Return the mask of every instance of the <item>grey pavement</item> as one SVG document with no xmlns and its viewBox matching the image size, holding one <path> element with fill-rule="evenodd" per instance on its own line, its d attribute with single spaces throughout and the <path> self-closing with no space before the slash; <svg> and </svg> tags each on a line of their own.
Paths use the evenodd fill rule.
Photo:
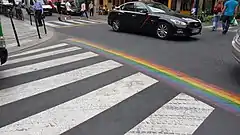
<svg viewBox="0 0 240 135">
<path fill-rule="evenodd" d="M 7 47 L 9 52 L 12 52 L 32 46 L 39 44 L 48 40 L 52 38 L 54 34 L 54 33 L 52 29 L 47 29 L 47 34 L 44 33 L 44 30 L 42 26 L 40 29 L 41 39 L 39 39 L 35 25 L 30 25 L 30 23 L 28 20 L 22 21 L 14 19 L 13 20 L 16 30 L 20 43 L 20 47 L 17 46 L 17 42 L 14 33 L 11 23 L 10 18 L 1 15 L 1 21 L 3 29 L 4 39 L 5 37 L 6 47 Z"/>
<path fill-rule="evenodd" d="M 224 111 L 220 108 L 212 106 L 183 93 L 156 79 L 110 56 L 104 55 L 92 49 L 87 49 L 84 44 L 66 40 L 56 42 L 34 47 L 12 54 L 6 64 L 0 67 L 0 111 L 0 135 L 17 135 L 24 134 L 34 135 L 38 134 L 45 135 L 53 135 L 57 134 L 70 135 L 128 135 L 151 134 L 164 134 L 168 135 L 172 134 L 203 135 L 238 135 L 240 131 L 238 127 L 240 123 L 239 117 Z"/>
</svg>

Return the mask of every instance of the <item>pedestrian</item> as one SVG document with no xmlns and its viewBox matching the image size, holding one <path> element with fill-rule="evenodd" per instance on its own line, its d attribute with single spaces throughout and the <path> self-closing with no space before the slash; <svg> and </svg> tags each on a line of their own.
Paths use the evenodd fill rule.
<svg viewBox="0 0 240 135">
<path fill-rule="evenodd" d="M 35 12 L 35 17 L 37 20 L 38 26 L 43 26 L 42 21 L 43 12 L 42 1 L 40 0 L 38 0 L 34 3 L 33 8 Z"/>
<path fill-rule="evenodd" d="M 229 0 L 225 2 L 224 7 L 222 13 L 222 27 L 223 29 L 222 34 L 226 34 L 228 31 L 230 23 L 232 20 L 236 15 L 238 7 L 238 1 L 234 0 Z"/>
<path fill-rule="evenodd" d="M 93 15 L 94 11 L 93 13 L 94 6 L 92 0 L 89 5 L 90 15 L 90 16 L 94 16 Z"/>
<path fill-rule="evenodd" d="M 85 12 L 85 16 L 88 18 L 87 10 L 86 9 L 86 5 L 84 1 L 81 5 L 81 15 L 82 17 Z"/>
<path fill-rule="evenodd" d="M 61 1 L 59 0 L 56 2 L 57 10 L 57 11 L 59 15 L 58 20 L 61 21 L 62 21 L 62 14 Z"/>
<path fill-rule="evenodd" d="M 65 4 L 66 9 L 67 13 L 67 17 L 65 17 L 65 22 L 67 19 L 71 19 L 71 11 L 72 11 L 70 2 L 68 1 L 70 0 L 67 0 Z"/>
<path fill-rule="evenodd" d="M 222 0 L 218 0 L 215 5 L 213 11 L 214 15 L 213 20 L 213 24 L 212 31 L 213 31 L 217 30 L 219 23 L 222 11 L 223 7 L 223 1 Z"/>
</svg>

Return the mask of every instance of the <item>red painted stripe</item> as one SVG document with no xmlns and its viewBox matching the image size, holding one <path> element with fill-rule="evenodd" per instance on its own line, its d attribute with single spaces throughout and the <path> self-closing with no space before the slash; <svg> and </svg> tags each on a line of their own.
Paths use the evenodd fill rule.
<svg viewBox="0 0 240 135">
<path fill-rule="evenodd" d="M 141 28 L 145 25 L 148 20 L 149 20 L 150 16 L 148 15 L 144 21 L 140 28 Z"/>
</svg>

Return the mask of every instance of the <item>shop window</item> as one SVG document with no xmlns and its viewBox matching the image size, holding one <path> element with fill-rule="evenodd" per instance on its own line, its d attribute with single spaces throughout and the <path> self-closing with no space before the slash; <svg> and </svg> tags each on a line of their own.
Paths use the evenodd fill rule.
<svg viewBox="0 0 240 135">
<path fill-rule="evenodd" d="M 192 0 L 182 0 L 181 5 L 181 11 L 191 11 Z"/>
</svg>

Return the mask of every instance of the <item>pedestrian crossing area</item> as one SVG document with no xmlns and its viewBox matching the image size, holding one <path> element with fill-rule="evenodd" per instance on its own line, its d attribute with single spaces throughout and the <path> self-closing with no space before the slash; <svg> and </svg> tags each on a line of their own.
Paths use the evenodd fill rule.
<svg viewBox="0 0 240 135">
<path fill-rule="evenodd" d="M 69 27 L 79 26 L 84 25 L 91 25 L 102 24 L 106 24 L 106 22 L 101 20 L 87 19 L 88 20 L 82 19 L 70 19 L 72 20 L 60 21 L 57 20 L 53 21 L 49 21 L 45 22 L 45 25 L 53 28 Z"/>
<path fill-rule="evenodd" d="M 145 135 L 149 134 L 164 135 L 193 135 L 198 129 L 217 109 L 192 97 L 183 93 L 174 90 L 157 80 L 128 66 L 111 59 L 103 57 L 96 53 L 86 49 L 66 43 L 59 43 L 53 45 L 35 48 L 11 55 L 6 64 L 0 67 L 0 135 L 53 135 L 66 134 L 95 135 L 137 135 L 141 134 Z"/>
</svg>

